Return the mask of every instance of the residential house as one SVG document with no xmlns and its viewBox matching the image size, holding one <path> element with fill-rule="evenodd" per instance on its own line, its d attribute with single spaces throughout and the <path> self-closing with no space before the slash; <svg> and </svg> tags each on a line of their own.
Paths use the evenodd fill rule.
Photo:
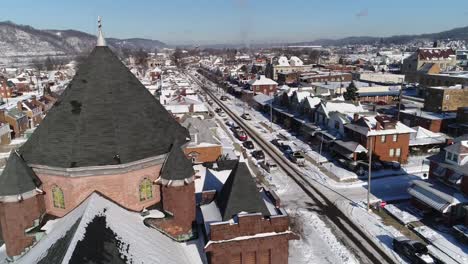
<svg viewBox="0 0 468 264">
<path fill-rule="evenodd" d="M 12 108 L 8 109 L 0 109 L 0 122 L 7 123 L 9 124 L 11 132 L 11 138 L 15 138 L 20 136 L 27 130 L 29 126 L 29 122 L 28 117 L 24 112 L 19 110 L 16 106 Z"/>
<path fill-rule="evenodd" d="M 303 83 L 312 84 L 310 83 L 325 82 L 348 82 L 352 81 L 352 76 L 350 73 L 334 72 L 317 72 L 315 73 L 304 73 L 299 77 L 299 81 Z"/>
<path fill-rule="evenodd" d="M 463 107 L 468 106 L 468 85 L 466 88 L 460 85 L 448 87 L 429 87 L 425 89 L 425 93 L 424 110 L 439 113 L 444 112 L 457 111 L 459 107 Z"/>
<path fill-rule="evenodd" d="M 347 136 L 367 149 L 372 149 L 372 155 L 382 161 L 396 161 L 402 163 L 408 163 L 410 133 L 416 132 L 414 130 L 400 122 L 388 116 L 381 115 L 377 116 L 363 116 L 355 115 L 352 122 L 345 125 Z"/>
<path fill-rule="evenodd" d="M 189 131 L 191 140 L 184 150 L 185 155 L 192 160 L 192 163 L 214 162 L 223 155 L 221 142 L 216 137 L 216 131 L 217 125 L 214 120 L 206 119 L 203 120 L 198 118 L 193 117 L 185 118 L 181 124 L 183 126 Z"/>
<path fill-rule="evenodd" d="M 289 108 L 292 112 L 302 113 L 302 106 L 305 99 L 305 98 L 313 96 L 311 89 L 299 89 L 301 90 L 294 91 L 290 99 L 290 103 Z"/>
<path fill-rule="evenodd" d="M 330 113 L 337 112 L 345 114 L 352 115 L 356 113 L 361 113 L 366 112 L 362 106 L 358 101 L 357 103 L 346 101 L 323 101 L 317 106 L 317 110 L 315 112 L 315 117 L 314 119 L 316 124 L 326 126 L 329 124 L 330 117 Z"/>
<path fill-rule="evenodd" d="M 454 140 L 453 144 L 446 147 L 439 153 L 428 158 L 430 162 L 429 177 L 429 182 L 417 181 L 413 182 L 408 190 L 416 204 L 423 208 L 426 208 L 442 215 L 448 224 L 453 224 L 460 220 L 464 219 L 465 224 L 468 224 L 468 190 L 468 139 L 462 137 Z"/>
<path fill-rule="evenodd" d="M 307 72 L 312 70 L 314 66 L 312 65 L 304 65 L 302 61 L 298 58 L 293 56 L 289 61 L 286 56 L 280 56 L 278 59 L 271 64 L 267 65 L 267 68 L 266 72 L 269 72 L 268 77 L 273 79 L 274 80 L 278 80 L 278 74 L 280 73 L 303 72 Z"/>
<path fill-rule="evenodd" d="M 15 93 L 16 89 L 15 84 L 10 81 L 5 80 L 7 79 L 1 78 L 0 79 L 0 96 L 3 98 L 11 98 Z"/>
<path fill-rule="evenodd" d="M 311 121 L 314 121 L 315 119 L 315 112 L 317 108 L 317 107 L 322 101 L 319 97 L 315 97 L 309 96 L 305 98 L 302 105 L 302 111 L 303 115 Z"/>
<path fill-rule="evenodd" d="M 249 84 L 254 94 L 262 93 L 266 95 L 272 96 L 276 93 L 278 85 L 278 83 L 268 78 L 263 75 L 259 75 L 257 78 L 250 81 Z"/>
<path fill-rule="evenodd" d="M 446 112 L 438 113 L 430 112 L 415 108 L 400 110 L 399 116 L 399 120 L 408 126 L 413 127 L 419 126 L 429 130 L 436 133 L 441 132 L 447 132 L 450 125 L 454 123 L 456 119 L 456 113 Z"/>
<path fill-rule="evenodd" d="M 24 112 L 28 118 L 29 128 L 33 128 L 39 125 L 43 119 L 43 115 L 42 108 L 36 104 L 35 105 L 32 101 L 24 100 L 22 101 L 18 101 L 17 104 L 17 109 Z"/>
</svg>

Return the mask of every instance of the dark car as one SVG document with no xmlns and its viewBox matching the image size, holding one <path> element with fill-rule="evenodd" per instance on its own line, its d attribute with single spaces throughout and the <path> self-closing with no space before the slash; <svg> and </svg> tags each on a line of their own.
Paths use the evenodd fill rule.
<svg viewBox="0 0 468 264">
<path fill-rule="evenodd" d="M 392 161 L 382 161 L 382 164 L 384 168 L 388 169 L 399 170 L 401 167 L 400 163 Z"/>
<path fill-rule="evenodd" d="M 274 139 L 270 141 L 272 144 L 278 147 L 280 147 L 282 145 L 282 141 L 281 143 L 280 139 Z"/>
<path fill-rule="evenodd" d="M 293 152 L 292 148 L 288 145 L 286 144 L 281 144 L 279 148 L 284 152 L 288 154 L 288 153 L 292 153 Z"/>
<path fill-rule="evenodd" d="M 252 154 L 252 155 L 255 159 L 260 160 L 265 158 L 265 156 L 262 150 L 255 150 L 257 151 L 253 151 Z"/>
<path fill-rule="evenodd" d="M 218 113 L 222 112 L 222 109 L 221 108 L 217 108 L 214 110 L 217 114 Z"/>
<path fill-rule="evenodd" d="M 226 96 L 222 96 L 221 95 L 220 100 L 224 101 L 228 100 L 228 97 Z"/>
<path fill-rule="evenodd" d="M 254 149 L 254 145 L 252 141 L 248 140 L 250 141 L 246 141 L 242 143 L 243 146 L 248 149 Z"/>
<path fill-rule="evenodd" d="M 399 254 L 405 257 L 411 261 L 411 263 L 418 264 L 425 264 L 434 263 L 434 259 L 428 254 L 428 250 L 426 246 L 422 243 L 418 241 L 411 240 L 405 237 L 397 237 L 393 239 L 393 249 Z"/>
</svg>

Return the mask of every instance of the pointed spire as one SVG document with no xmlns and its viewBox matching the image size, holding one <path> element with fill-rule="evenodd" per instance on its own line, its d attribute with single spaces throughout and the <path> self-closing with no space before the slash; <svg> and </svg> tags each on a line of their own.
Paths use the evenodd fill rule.
<svg viewBox="0 0 468 264">
<path fill-rule="evenodd" d="M 95 46 L 107 46 L 106 43 L 105 39 L 102 32 L 102 21 L 100 15 L 98 18 L 98 28 L 97 45 Z"/>
</svg>

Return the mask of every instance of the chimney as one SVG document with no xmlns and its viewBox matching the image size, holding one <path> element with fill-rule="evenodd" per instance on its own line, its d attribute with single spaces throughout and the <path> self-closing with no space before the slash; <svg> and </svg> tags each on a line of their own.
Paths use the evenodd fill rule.
<svg viewBox="0 0 468 264">
<path fill-rule="evenodd" d="M 20 112 L 21 111 L 23 110 L 22 105 L 22 101 L 18 101 L 17 104 L 17 108 Z"/>
<path fill-rule="evenodd" d="M 353 117 L 353 121 L 356 122 L 359 120 L 359 114 L 358 113 L 354 113 Z"/>
</svg>

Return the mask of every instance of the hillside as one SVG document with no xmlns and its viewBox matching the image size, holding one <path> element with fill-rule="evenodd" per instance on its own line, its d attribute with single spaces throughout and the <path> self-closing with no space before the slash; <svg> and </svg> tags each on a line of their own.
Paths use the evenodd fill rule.
<svg viewBox="0 0 468 264">
<path fill-rule="evenodd" d="M 89 52 L 94 46 L 96 42 L 96 36 L 87 33 L 75 30 L 42 30 L 36 29 L 30 26 L 19 25 L 9 21 L 4 22 L 0 22 L 0 66 L 28 65 L 35 60 L 42 60 L 48 57 L 65 58 L 70 58 L 80 54 Z M 157 40 L 143 39 L 138 38 L 124 39 L 108 38 L 107 40 L 110 47 L 118 52 L 124 49 L 134 50 L 139 49 L 150 51 L 166 46 L 166 44 Z"/>
<path fill-rule="evenodd" d="M 436 33 L 413 35 L 398 35 L 387 37 L 373 37 L 365 36 L 349 37 L 338 39 L 320 39 L 308 42 L 292 43 L 295 45 L 311 45 L 334 46 L 338 46 L 358 44 L 373 44 L 379 42 L 387 44 L 404 44 L 419 40 L 430 40 L 430 41 L 447 39 L 456 40 L 468 40 L 468 26 L 453 29 Z"/>
</svg>

